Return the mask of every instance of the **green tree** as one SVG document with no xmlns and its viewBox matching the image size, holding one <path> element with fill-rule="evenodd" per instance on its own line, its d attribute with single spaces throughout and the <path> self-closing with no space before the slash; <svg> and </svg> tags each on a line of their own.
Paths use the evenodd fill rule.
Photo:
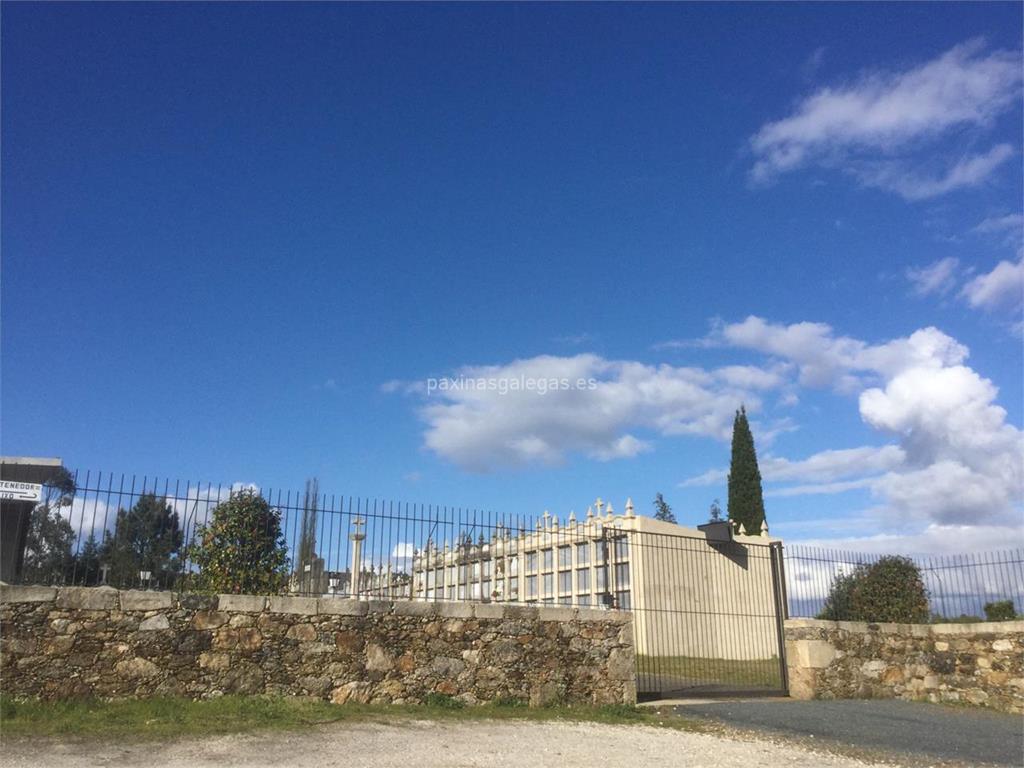
<svg viewBox="0 0 1024 768">
<path fill-rule="evenodd" d="M 87 586 L 94 586 L 100 582 L 101 572 L 101 547 L 94 533 L 91 533 L 75 558 L 74 569 L 74 580 L 76 584 Z"/>
<path fill-rule="evenodd" d="M 661 521 L 672 523 L 678 523 L 669 504 L 665 501 L 661 492 L 658 492 L 654 501 L 655 513 L 654 518 Z"/>
<path fill-rule="evenodd" d="M 26 536 L 22 564 L 22 579 L 29 583 L 61 583 L 67 579 L 73 564 L 72 550 L 75 537 L 73 527 L 60 510 L 71 507 L 76 488 L 73 477 L 64 467 L 60 467 L 43 485 L 43 498 L 32 511 Z"/>
<path fill-rule="evenodd" d="M 758 535 L 765 517 L 761 480 L 753 438 L 744 408 L 736 412 L 732 438 L 730 472 L 728 478 L 728 516 L 737 525 L 742 524 L 747 534 Z"/>
<path fill-rule="evenodd" d="M 144 493 L 130 510 L 118 510 L 114 532 L 104 543 L 102 558 L 110 567 L 109 579 L 115 585 L 134 585 L 140 583 L 140 572 L 150 572 L 150 586 L 172 587 L 180 570 L 180 560 L 178 556 L 183 540 L 177 514 L 165 500 L 152 493 Z"/>
<path fill-rule="evenodd" d="M 923 623 L 929 620 L 929 608 L 928 595 L 917 565 L 908 558 L 897 556 L 886 556 L 871 564 L 860 564 L 851 573 L 839 575 L 834 581 L 824 607 L 818 618 L 845 621 Z"/>
<path fill-rule="evenodd" d="M 316 546 L 317 542 L 316 531 L 318 516 L 319 487 L 317 478 L 307 480 L 302 514 L 300 535 L 295 572 L 295 576 L 299 590 L 303 592 L 310 592 L 313 585 L 315 560 L 317 560 Z"/>
<path fill-rule="evenodd" d="M 288 558 L 285 540 L 281 527 L 281 514 L 253 490 L 247 489 L 232 494 L 229 499 L 219 504 L 213 511 L 210 525 L 197 527 L 195 541 L 188 553 L 199 572 L 190 576 L 190 588 L 209 593 L 254 594 L 276 594 L 286 587 L 288 580 Z"/>
</svg>

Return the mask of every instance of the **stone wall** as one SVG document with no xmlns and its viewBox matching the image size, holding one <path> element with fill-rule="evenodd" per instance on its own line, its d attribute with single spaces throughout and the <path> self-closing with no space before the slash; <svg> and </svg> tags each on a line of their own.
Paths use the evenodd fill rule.
<svg viewBox="0 0 1024 768">
<path fill-rule="evenodd" d="M 942 702 L 963 702 L 1018 713 L 1024 712 L 1024 621 L 960 624 L 915 625 L 794 619 L 786 621 L 785 628 L 790 695 L 795 698 L 896 698 Z"/>
<path fill-rule="evenodd" d="M 4 694 L 44 698 L 181 696 L 197 698 L 229 693 L 310 695 L 338 702 L 421 703 L 431 693 L 448 694 L 471 704 L 505 698 L 541 705 L 552 703 L 633 703 L 636 695 L 632 622 L 630 613 L 584 609 L 457 603 L 384 602 L 289 597 L 209 596 L 100 588 L 51 588 L 3 586 L 0 590 L 0 689 Z"/>
</svg>

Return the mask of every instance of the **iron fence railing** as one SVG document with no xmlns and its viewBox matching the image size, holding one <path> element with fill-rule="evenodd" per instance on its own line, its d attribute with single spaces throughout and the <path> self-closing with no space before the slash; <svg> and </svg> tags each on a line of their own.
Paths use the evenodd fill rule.
<svg viewBox="0 0 1024 768">
<path fill-rule="evenodd" d="M 1024 613 L 1024 548 L 997 551 L 961 554 L 913 556 L 909 558 L 918 566 L 928 596 L 930 611 L 934 620 L 986 619 L 985 604 L 1011 599 L 1016 613 Z M 842 574 L 850 574 L 858 566 L 876 563 L 884 555 L 852 552 L 795 544 L 786 544 L 784 558 L 789 615 L 793 617 L 816 617 L 821 613 L 836 579 Z"/>
</svg>

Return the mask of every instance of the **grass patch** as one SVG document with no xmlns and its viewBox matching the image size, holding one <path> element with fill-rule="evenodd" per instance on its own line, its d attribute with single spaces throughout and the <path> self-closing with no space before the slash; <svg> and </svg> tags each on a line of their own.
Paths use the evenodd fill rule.
<svg viewBox="0 0 1024 768">
<path fill-rule="evenodd" d="M 665 678 L 668 684 L 678 683 L 681 688 L 693 685 L 716 684 L 746 685 L 750 687 L 776 688 L 781 686 L 779 662 L 777 657 L 753 660 L 737 660 L 682 656 L 655 656 L 639 654 L 637 658 L 638 675 L 642 678 Z"/>
<path fill-rule="evenodd" d="M 456 699 L 435 700 L 423 705 L 336 705 L 310 698 L 258 696 L 225 696 L 199 701 L 177 698 L 108 701 L 94 700 L 47 702 L 0 699 L 0 739 L 39 737 L 64 737 L 107 739 L 155 740 L 271 730 L 293 730 L 332 722 L 347 721 L 486 720 L 573 721 L 613 724 L 639 724 L 695 730 L 704 730 L 698 722 L 626 705 L 529 708 L 519 701 L 503 700 L 480 706 L 464 706 Z"/>
</svg>

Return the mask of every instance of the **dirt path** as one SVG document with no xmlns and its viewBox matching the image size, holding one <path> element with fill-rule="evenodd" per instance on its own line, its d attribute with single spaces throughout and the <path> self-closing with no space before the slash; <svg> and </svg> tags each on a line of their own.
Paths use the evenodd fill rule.
<svg viewBox="0 0 1024 768">
<path fill-rule="evenodd" d="M 688 768 L 749 768 L 753 766 L 787 768 L 865 768 L 869 763 L 768 741 L 739 741 L 712 735 L 641 726 L 614 726 L 583 723 L 483 722 L 444 723 L 412 721 L 384 724 L 344 723 L 321 726 L 306 732 L 246 734 L 162 743 L 127 744 L 72 741 L 18 741 L 4 745 L 2 762 L 5 768 L 103 766 L 109 768 L 127 766 L 174 768 L 284 766 L 291 768 L 374 768 L 388 766 L 424 768 L 501 768 L 564 768 L 575 766 L 590 768 L 619 768 L 630 766 Z"/>
</svg>

